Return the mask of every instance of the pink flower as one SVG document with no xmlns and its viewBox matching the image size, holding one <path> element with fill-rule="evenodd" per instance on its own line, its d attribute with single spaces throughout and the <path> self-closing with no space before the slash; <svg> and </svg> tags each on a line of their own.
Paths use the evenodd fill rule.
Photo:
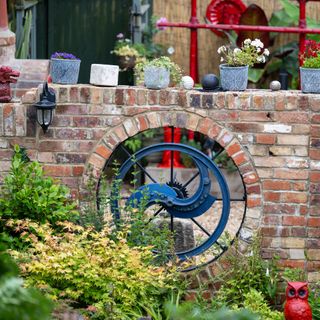
<svg viewBox="0 0 320 320">
<path fill-rule="evenodd" d="M 120 34 L 117 34 L 116 38 L 117 36 L 117 39 L 123 39 L 124 37 L 123 33 L 118 33 Z"/>
<path fill-rule="evenodd" d="M 158 24 L 165 23 L 169 22 L 168 21 L 166 17 L 162 17 L 158 19 L 156 23 L 156 25 L 157 29 L 161 30 L 165 30 L 168 28 L 163 26 L 158 26 Z"/>
</svg>

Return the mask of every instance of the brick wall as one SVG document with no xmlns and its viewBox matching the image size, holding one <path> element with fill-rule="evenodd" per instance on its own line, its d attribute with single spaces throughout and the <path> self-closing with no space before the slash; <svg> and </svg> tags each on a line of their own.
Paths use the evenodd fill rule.
<svg viewBox="0 0 320 320">
<path fill-rule="evenodd" d="M 106 161 L 118 143 L 139 132 L 147 129 L 172 125 L 198 131 L 215 139 L 225 148 L 238 166 L 243 177 L 248 197 L 248 209 L 241 234 L 242 239 L 247 240 L 254 231 L 261 229 L 263 237 L 263 254 L 267 258 L 276 253 L 281 257 L 280 263 L 287 266 L 306 268 L 309 273 L 309 281 L 320 281 L 320 95 L 304 95 L 297 91 L 290 91 L 273 93 L 269 91 L 248 91 L 241 93 L 202 93 L 195 91 L 164 90 L 156 91 L 133 87 L 102 88 L 83 85 L 75 86 L 54 86 L 58 102 L 53 123 L 44 136 L 35 119 L 35 111 L 31 104 L 36 101 L 37 91 L 29 91 L 22 99 L 21 103 L 0 104 L 0 164 L 1 178 L 9 170 L 12 144 L 18 143 L 26 147 L 31 157 L 41 162 L 49 175 L 59 178 L 72 189 L 73 195 L 77 197 L 86 190 L 85 185 L 89 163 L 94 169 L 94 175 L 98 178 Z"/>
</svg>

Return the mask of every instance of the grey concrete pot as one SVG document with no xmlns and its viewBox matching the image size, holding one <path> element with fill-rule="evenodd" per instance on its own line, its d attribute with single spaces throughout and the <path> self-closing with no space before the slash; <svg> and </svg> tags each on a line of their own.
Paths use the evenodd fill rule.
<svg viewBox="0 0 320 320">
<path fill-rule="evenodd" d="M 163 89 L 168 87 L 170 83 L 170 73 L 167 69 L 163 67 L 148 66 L 144 68 L 144 78 L 145 86 L 149 89 Z"/>
<path fill-rule="evenodd" d="M 225 64 L 221 64 L 223 65 L 220 65 L 220 80 L 222 89 L 226 91 L 243 91 L 247 88 L 248 82 L 248 66 L 232 67 Z"/>
<path fill-rule="evenodd" d="M 320 69 L 308 68 L 306 68 L 300 67 L 300 73 L 301 89 L 303 93 L 320 93 Z"/>
<path fill-rule="evenodd" d="M 66 84 L 75 84 L 79 81 L 78 80 L 79 73 L 81 60 L 57 59 L 53 58 L 50 62 L 50 73 L 52 80 L 53 83 Z"/>
</svg>

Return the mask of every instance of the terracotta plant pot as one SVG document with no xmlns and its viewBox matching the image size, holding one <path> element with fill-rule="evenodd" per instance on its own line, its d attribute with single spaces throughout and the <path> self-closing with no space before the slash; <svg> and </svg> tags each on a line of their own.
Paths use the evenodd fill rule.
<svg viewBox="0 0 320 320">
<path fill-rule="evenodd" d="M 225 64 L 221 64 L 223 65 L 220 65 L 220 76 L 221 86 L 223 90 L 228 91 L 243 91 L 247 88 L 248 82 L 248 66 L 233 67 Z"/>
<path fill-rule="evenodd" d="M 320 93 L 320 69 L 309 68 L 305 68 L 301 67 L 300 68 L 301 89 L 303 93 Z"/>
</svg>

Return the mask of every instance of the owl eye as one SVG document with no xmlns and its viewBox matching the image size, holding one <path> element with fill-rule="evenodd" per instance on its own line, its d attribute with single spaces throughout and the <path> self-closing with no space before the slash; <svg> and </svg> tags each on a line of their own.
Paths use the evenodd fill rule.
<svg viewBox="0 0 320 320">
<path fill-rule="evenodd" d="M 290 298 L 291 297 L 294 297 L 295 295 L 295 290 L 294 289 L 290 289 L 288 294 Z"/>
<path fill-rule="evenodd" d="M 304 297 L 306 294 L 306 290 L 302 289 L 301 288 L 298 292 L 298 293 L 300 297 Z"/>
</svg>

